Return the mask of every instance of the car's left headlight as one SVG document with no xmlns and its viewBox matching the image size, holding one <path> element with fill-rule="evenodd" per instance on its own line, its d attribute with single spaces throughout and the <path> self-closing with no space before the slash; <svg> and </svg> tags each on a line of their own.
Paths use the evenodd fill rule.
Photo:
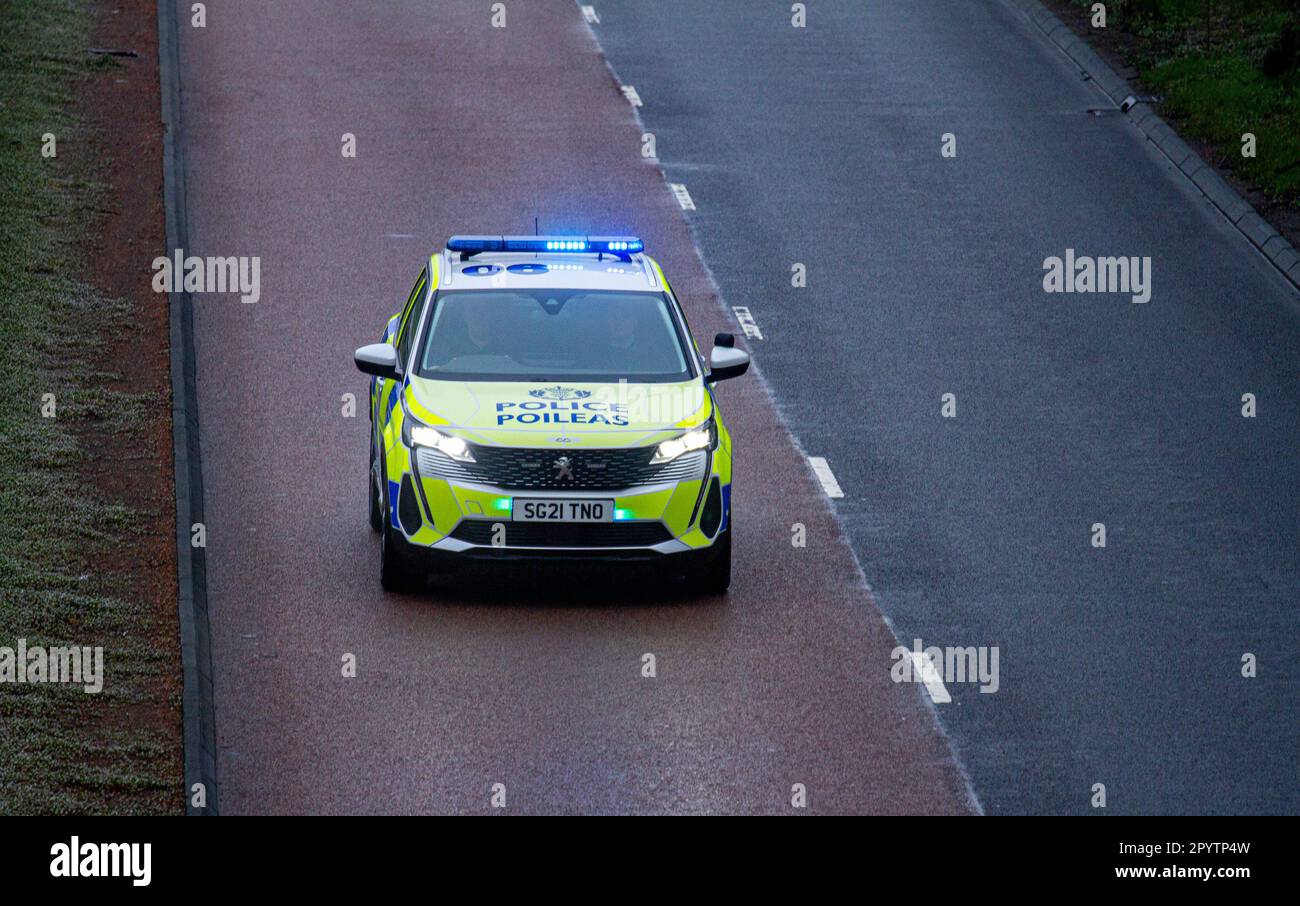
<svg viewBox="0 0 1300 906">
<path fill-rule="evenodd" d="M 650 464 L 665 464 L 689 452 L 704 449 L 713 449 L 717 440 L 715 423 L 711 420 L 705 425 L 672 439 L 660 443 L 652 459 Z"/>
<path fill-rule="evenodd" d="M 476 462 L 467 442 L 461 438 L 448 435 L 415 421 L 408 415 L 404 418 L 402 431 L 404 443 L 408 446 L 423 446 L 438 450 L 454 460 L 461 462 Z"/>
</svg>

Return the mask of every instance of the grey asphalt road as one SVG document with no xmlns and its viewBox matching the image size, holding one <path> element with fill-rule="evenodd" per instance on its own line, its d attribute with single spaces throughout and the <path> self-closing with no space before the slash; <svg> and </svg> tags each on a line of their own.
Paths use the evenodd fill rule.
<svg viewBox="0 0 1300 906">
<path fill-rule="evenodd" d="M 946 814 L 975 808 L 921 687 L 890 682 L 890 651 L 896 642 L 864 584 L 835 518 L 759 378 L 730 382 L 721 400 L 738 447 L 735 508 L 736 578 L 728 598 L 691 598 L 607 572 L 507 576 L 481 587 L 443 588 L 427 596 L 385 596 L 378 585 L 378 544 L 365 523 L 366 383 L 351 365 L 352 349 L 376 339 L 429 253 L 454 232 L 527 232 L 537 214 L 548 231 L 637 232 L 663 263 L 703 343 L 728 323 L 660 170 L 640 157 L 640 130 L 575 6 L 565 0 L 507 4 L 506 28 L 491 27 L 491 4 L 393 0 L 380 4 L 305 2 L 207 4 L 206 27 L 190 27 L 189 4 L 178 0 L 190 254 L 260 257 L 261 299 L 245 305 L 234 295 L 196 295 L 195 325 L 222 812 L 487 812 L 493 784 L 504 784 L 508 812 L 790 812 L 793 786 L 805 784 L 810 811 Z M 657 679 L 640 675 L 645 652 L 657 656 Z M 343 417 L 346 393 L 359 397 L 358 418 Z M 356 136 L 356 159 L 340 154 L 345 132 Z M 794 523 L 807 528 L 807 547 L 791 544 Z M 348 654 L 356 656 L 357 677 L 341 675 Z"/>
<path fill-rule="evenodd" d="M 1298 295 L 1116 111 L 1072 65 L 998 0 L 887 0 L 809 3 L 806 29 L 792 28 L 789 3 L 601 0 L 595 32 L 619 80 L 636 88 L 668 179 L 685 184 L 698 207 L 688 218 L 727 305 L 748 305 L 764 337 L 752 343 L 786 419 L 809 454 L 825 456 L 847 496 L 834 504 L 876 596 L 904 642 L 1000 648 L 1001 688 L 992 695 L 958 683 L 938 710 L 987 812 L 1090 812 L 1094 784 L 1105 784 L 1108 811 L 1124 813 L 1300 812 L 1300 723 L 1297 719 L 1300 483 L 1300 332 Z M 1070 248 L 1082 255 L 1151 256 L 1154 293 L 1146 305 L 1118 295 L 1048 295 L 1043 290 L 1043 261 Z M 956 394 L 957 418 L 940 417 L 944 393 Z M 790 286 L 795 262 L 807 265 L 807 288 Z M 957 157 L 940 156 L 943 134 L 956 134 Z M 1245 392 L 1258 398 L 1257 418 L 1240 414 Z M 1093 523 L 1107 527 L 1106 548 L 1090 545 Z M 1257 657 L 1258 676 L 1242 678 L 1245 653 Z"/>
</svg>

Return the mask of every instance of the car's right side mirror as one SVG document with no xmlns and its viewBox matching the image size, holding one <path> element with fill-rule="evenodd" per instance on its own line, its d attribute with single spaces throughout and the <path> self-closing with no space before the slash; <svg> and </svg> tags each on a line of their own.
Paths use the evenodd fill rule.
<svg viewBox="0 0 1300 906">
<path fill-rule="evenodd" d="M 386 379 L 395 379 L 397 375 L 397 354 L 395 348 L 389 343 L 377 343 L 368 345 L 357 349 L 354 355 L 354 361 L 358 369 L 364 373 Z"/>
<path fill-rule="evenodd" d="M 710 358 L 710 373 L 705 380 L 715 382 L 741 376 L 748 370 L 751 360 L 749 354 L 735 347 L 735 337 L 729 333 L 718 333 L 715 338 L 715 342 Z"/>
</svg>

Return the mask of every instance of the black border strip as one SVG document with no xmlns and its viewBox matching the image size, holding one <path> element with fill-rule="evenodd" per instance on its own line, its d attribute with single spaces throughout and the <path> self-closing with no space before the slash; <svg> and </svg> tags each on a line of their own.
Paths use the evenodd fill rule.
<svg viewBox="0 0 1300 906">
<path fill-rule="evenodd" d="M 173 445 L 176 510 L 177 578 L 183 689 L 183 730 L 186 815 L 219 815 L 214 701 L 206 578 L 205 548 L 191 545 L 191 526 L 204 522 L 203 498 L 192 307 L 190 295 L 182 290 L 169 293 Z M 185 161 L 179 138 L 181 119 L 181 94 L 177 18 L 174 0 L 158 0 L 158 35 L 163 145 L 164 201 L 168 255 L 189 247 L 185 189 Z M 194 806 L 194 784 L 204 784 L 206 807 Z"/>
</svg>

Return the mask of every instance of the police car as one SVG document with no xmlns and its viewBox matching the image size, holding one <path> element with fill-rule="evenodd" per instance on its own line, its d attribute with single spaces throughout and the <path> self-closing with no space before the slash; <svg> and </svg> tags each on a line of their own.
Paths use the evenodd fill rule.
<svg viewBox="0 0 1300 906">
<path fill-rule="evenodd" d="M 715 382 L 745 374 L 751 361 L 730 334 L 718 333 L 708 361 L 697 349 L 681 307 L 661 269 L 635 236 L 455 236 L 426 262 L 401 312 L 389 319 L 380 342 L 356 350 L 355 365 L 371 377 L 369 518 L 381 538 L 381 584 L 392 592 L 422 587 L 427 577 L 468 561 L 508 559 L 598 559 L 644 561 L 671 570 L 705 591 L 723 592 L 730 584 L 732 447 L 715 398 Z"/>
</svg>

